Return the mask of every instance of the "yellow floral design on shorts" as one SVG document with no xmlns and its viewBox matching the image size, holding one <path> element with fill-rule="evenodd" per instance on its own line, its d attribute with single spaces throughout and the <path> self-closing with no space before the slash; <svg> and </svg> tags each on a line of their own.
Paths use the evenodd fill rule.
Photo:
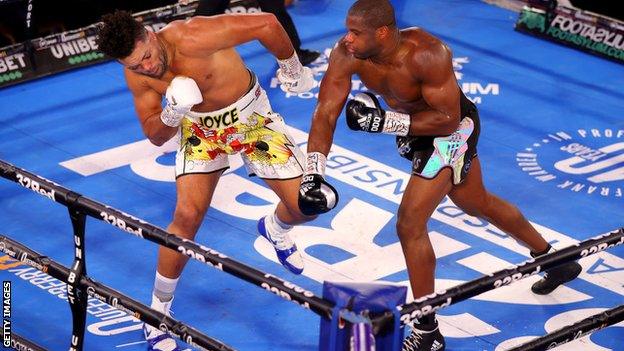
<svg viewBox="0 0 624 351">
<path fill-rule="evenodd" d="M 182 134 L 181 147 L 186 156 L 186 160 L 197 160 L 210 161 L 222 154 L 233 154 L 244 152 L 250 161 L 273 165 L 278 164 L 286 164 L 293 153 L 289 147 L 293 146 L 283 133 L 277 132 L 266 126 L 272 122 L 271 118 L 262 116 L 254 112 L 248 119 L 247 123 L 237 123 L 228 127 L 219 129 L 208 129 L 186 118 L 182 121 Z"/>
</svg>

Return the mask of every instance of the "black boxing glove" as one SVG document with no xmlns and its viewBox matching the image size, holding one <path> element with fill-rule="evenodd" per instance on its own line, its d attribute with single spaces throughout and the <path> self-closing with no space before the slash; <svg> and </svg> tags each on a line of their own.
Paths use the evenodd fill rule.
<svg viewBox="0 0 624 351">
<path fill-rule="evenodd" d="M 298 198 L 298 205 L 301 212 L 306 215 L 316 215 L 328 212 L 337 205 L 339 198 L 337 191 L 334 187 L 324 180 L 324 174 L 326 159 L 325 155 L 319 152 L 312 152 L 307 154 L 306 161 L 306 170 L 302 178 Z"/>
<path fill-rule="evenodd" d="M 408 134 L 411 121 L 411 117 L 406 114 L 389 111 L 384 110 L 375 95 L 369 92 L 357 93 L 354 99 L 348 101 L 346 107 L 346 122 L 350 129 L 358 131 L 363 131 L 371 133 L 383 133 L 404 136 Z"/>
</svg>

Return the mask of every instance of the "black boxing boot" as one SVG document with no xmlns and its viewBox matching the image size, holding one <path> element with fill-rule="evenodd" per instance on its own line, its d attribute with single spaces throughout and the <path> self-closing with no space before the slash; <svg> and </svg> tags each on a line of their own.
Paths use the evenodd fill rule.
<svg viewBox="0 0 624 351">
<path fill-rule="evenodd" d="M 556 289 L 557 287 L 574 279 L 581 273 L 582 269 L 581 265 L 575 261 L 572 261 L 546 270 L 542 279 L 533 284 L 531 288 L 532 292 L 539 295 L 545 295 L 550 293 Z M 530 252 L 531 256 L 535 258 L 556 251 L 549 245 L 547 249 L 539 253 Z"/>
<path fill-rule="evenodd" d="M 434 315 L 430 315 L 424 317 L 418 321 L 415 321 L 412 325 L 412 332 L 403 340 L 402 351 L 445 351 L 445 342 L 444 338 L 440 332 L 438 323 Z"/>
</svg>

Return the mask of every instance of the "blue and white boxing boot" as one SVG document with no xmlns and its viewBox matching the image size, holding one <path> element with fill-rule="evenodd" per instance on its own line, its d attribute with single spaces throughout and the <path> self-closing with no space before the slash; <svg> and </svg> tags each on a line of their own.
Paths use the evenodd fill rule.
<svg viewBox="0 0 624 351">
<path fill-rule="evenodd" d="M 174 338 L 168 334 L 148 324 L 143 324 L 143 330 L 149 351 L 183 351 L 178 347 Z M 152 303 L 151 308 L 170 316 L 170 309 L 173 299 L 167 302 L 161 302 L 156 296 L 152 296 Z"/>
<path fill-rule="evenodd" d="M 295 244 L 288 235 L 288 231 L 292 228 L 285 228 L 277 222 L 276 224 L 275 214 L 274 214 L 260 218 L 257 226 L 259 234 L 268 240 L 273 245 L 280 263 L 291 272 L 295 274 L 301 274 L 304 268 L 303 260 Z"/>
</svg>

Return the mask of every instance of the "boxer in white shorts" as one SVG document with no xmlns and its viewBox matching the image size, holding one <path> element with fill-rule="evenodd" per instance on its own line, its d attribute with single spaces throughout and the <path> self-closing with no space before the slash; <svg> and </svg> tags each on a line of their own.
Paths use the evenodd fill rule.
<svg viewBox="0 0 624 351">
<path fill-rule="evenodd" d="M 297 200 L 303 165 L 300 152 L 287 133 L 282 118 L 271 110 L 266 94 L 258 84 L 255 75 L 250 72 L 234 48 L 238 44 L 257 40 L 278 59 L 277 77 L 287 91 L 296 93 L 308 91 L 315 84 L 311 70 L 301 65 L 287 34 L 273 15 L 265 13 L 242 15 L 199 16 L 183 21 L 173 21 L 157 32 L 149 31 L 127 12 L 119 11 L 104 17 L 98 32 L 98 49 L 123 64 L 127 84 L 133 96 L 136 111 L 145 135 L 154 145 L 161 145 L 178 134 L 181 143 L 176 160 L 176 180 L 177 200 L 173 220 L 166 230 L 183 238 L 193 240 L 209 206 L 220 176 L 228 166 L 227 155 L 237 153 L 241 155 L 250 172 L 262 178 L 281 200 L 274 212 L 259 220 L 258 230 L 274 247 L 279 260 L 291 273 L 300 274 L 303 269 L 303 259 L 287 233 L 292 227 L 315 217 L 302 214 L 298 209 Z M 177 283 L 188 257 L 161 246 L 159 254 L 151 307 L 168 315 Z M 149 350 L 176 351 L 180 349 L 170 335 L 145 324 L 144 332 Z M 163 95 L 167 105 L 162 106 Z"/>
</svg>

